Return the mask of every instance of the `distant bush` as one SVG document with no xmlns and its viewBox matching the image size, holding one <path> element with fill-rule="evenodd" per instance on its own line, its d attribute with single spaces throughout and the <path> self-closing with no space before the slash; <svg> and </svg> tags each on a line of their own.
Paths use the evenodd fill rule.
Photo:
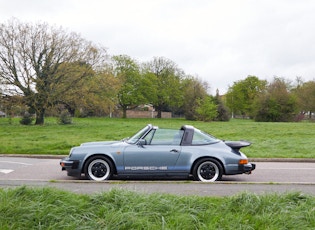
<svg viewBox="0 0 315 230">
<path fill-rule="evenodd" d="M 230 116 L 228 110 L 220 100 L 217 106 L 217 110 L 218 114 L 216 118 L 215 117 L 215 121 L 228 121 L 230 120 Z"/>
<path fill-rule="evenodd" d="M 20 124 L 25 125 L 30 125 L 34 119 L 33 118 L 31 114 L 27 112 L 25 112 L 24 115 L 23 114 L 21 121 L 20 119 Z"/>
<path fill-rule="evenodd" d="M 61 124 L 72 124 L 72 119 L 71 114 L 67 111 L 62 111 L 59 116 L 58 119 L 58 123 Z"/>
</svg>

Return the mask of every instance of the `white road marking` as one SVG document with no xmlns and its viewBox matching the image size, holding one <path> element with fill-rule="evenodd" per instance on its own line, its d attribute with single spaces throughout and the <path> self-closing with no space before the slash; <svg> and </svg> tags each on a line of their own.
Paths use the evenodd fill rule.
<svg viewBox="0 0 315 230">
<path fill-rule="evenodd" d="M 33 165 L 32 164 L 20 162 L 8 161 L 0 161 L 0 163 L 4 163 L 15 164 L 27 165 L 31 166 L 29 165 Z"/>
<path fill-rule="evenodd" d="M 0 169 L 0 173 L 1 173 L 7 174 L 12 172 L 15 170 L 7 169 Z"/>
<path fill-rule="evenodd" d="M 10 161 L 0 161 L 0 162 L 2 165 L 9 164 L 15 164 L 25 166 L 31 166 L 32 164 L 22 162 Z M 8 174 L 14 171 L 13 169 L 0 169 L 0 173 L 7 174 Z"/>
</svg>

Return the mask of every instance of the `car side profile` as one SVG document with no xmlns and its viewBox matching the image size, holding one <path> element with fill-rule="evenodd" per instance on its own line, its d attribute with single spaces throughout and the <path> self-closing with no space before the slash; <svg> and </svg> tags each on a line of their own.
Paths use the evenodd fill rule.
<svg viewBox="0 0 315 230">
<path fill-rule="evenodd" d="M 247 157 L 239 150 L 251 144 L 246 141 L 222 141 L 190 125 L 184 125 L 179 129 L 163 129 L 149 124 L 139 131 L 131 138 L 118 141 L 88 142 L 72 148 L 68 157 L 61 160 L 60 163 L 62 170 L 66 170 L 68 176 L 80 177 L 83 173 L 88 179 L 98 181 L 108 180 L 114 178 L 131 178 L 135 177 L 150 178 L 169 178 L 173 177 L 184 178 L 192 178 L 199 181 L 206 182 L 212 182 L 220 180 L 223 175 L 250 174 L 256 167 L 254 163 L 249 163 Z"/>
</svg>

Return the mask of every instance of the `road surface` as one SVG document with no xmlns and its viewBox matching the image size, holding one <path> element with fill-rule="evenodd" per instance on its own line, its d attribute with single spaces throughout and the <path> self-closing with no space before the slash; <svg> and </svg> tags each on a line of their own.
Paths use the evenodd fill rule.
<svg viewBox="0 0 315 230">
<path fill-rule="evenodd" d="M 256 170 L 250 175 L 244 175 L 224 176 L 222 181 L 213 183 L 206 183 L 183 180 L 156 180 L 154 181 L 140 180 L 108 181 L 102 182 L 95 182 L 82 179 L 77 179 L 67 176 L 65 171 L 61 171 L 59 164 L 60 159 L 13 157 L 2 156 L 0 159 L 0 187 L 12 187 L 24 185 L 33 186 L 49 186 L 80 193 L 91 193 L 107 191 L 114 188 L 127 189 L 138 192 L 150 193 L 154 192 L 187 195 L 214 196 L 227 196 L 246 191 L 261 194 L 273 192 L 277 193 L 294 192 L 301 192 L 307 194 L 315 195 L 315 162 L 256 162 Z"/>
</svg>

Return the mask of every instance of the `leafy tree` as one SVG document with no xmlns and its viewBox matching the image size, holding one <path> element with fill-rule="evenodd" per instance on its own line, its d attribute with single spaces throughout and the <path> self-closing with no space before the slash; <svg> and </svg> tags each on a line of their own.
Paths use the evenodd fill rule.
<svg viewBox="0 0 315 230">
<path fill-rule="evenodd" d="M 314 81 L 310 81 L 303 83 L 296 88 L 295 92 L 296 92 L 298 104 L 299 108 L 303 114 L 307 113 L 309 114 L 309 118 L 311 118 L 312 112 L 315 112 L 315 81 L 313 80 Z"/>
<path fill-rule="evenodd" d="M 214 98 L 210 96 L 208 96 L 200 100 L 199 98 L 197 101 L 197 106 L 196 111 L 197 115 L 197 119 L 203 121 L 213 121 L 218 115 L 217 106 L 214 101 Z"/>
<path fill-rule="evenodd" d="M 240 114 L 243 116 L 253 116 L 254 108 L 254 103 L 257 97 L 265 88 L 267 84 L 267 81 L 263 80 L 259 80 L 256 76 L 248 76 L 245 80 L 241 80 L 234 83 L 232 87 L 230 87 L 227 93 L 226 97 L 226 101 L 227 105 L 230 109 L 232 112 L 232 116 L 235 114 Z"/>
<path fill-rule="evenodd" d="M 144 75 L 149 77 L 152 81 L 152 88 L 154 88 L 153 93 L 156 93 L 151 98 L 153 105 L 158 112 L 157 117 L 161 119 L 162 110 L 169 108 L 178 108 L 182 105 L 183 101 L 181 86 L 181 80 L 183 76 L 183 73 L 177 66 L 174 62 L 168 59 L 161 57 L 156 57 L 150 62 L 145 64 Z"/>
<path fill-rule="evenodd" d="M 80 110 L 80 113 L 76 113 L 81 116 L 85 116 L 89 115 L 94 116 L 99 116 L 109 114 L 113 111 L 117 102 L 116 96 L 119 89 L 119 83 L 115 77 L 111 73 L 104 71 L 106 72 L 100 72 L 88 78 L 84 79 L 84 83 L 81 88 L 76 87 L 75 89 L 77 93 L 75 93 L 75 97 L 73 99 L 73 94 L 70 94 L 70 99 L 72 98 L 74 102 L 75 108 Z"/>
<path fill-rule="evenodd" d="M 144 95 L 143 91 L 144 89 L 141 75 L 140 74 L 140 68 L 137 62 L 130 57 L 126 55 L 121 55 L 117 56 L 113 56 L 112 61 L 113 59 L 113 68 L 114 74 L 119 81 L 121 85 L 117 95 L 119 104 L 123 111 L 123 118 L 127 117 L 126 113 L 127 109 L 138 105 L 142 103 L 146 103 L 147 101 Z"/>
<path fill-rule="evenodd" d="M 182 80 L 182 87 L 184 95 L 183 94 L 184 99 L 183 106 L 182 106 L 185 117 L 188 120 L 196 120 L 197 118 L 196 108 L 198 103 L 198 101 L 202 100 L 207 96 L 207 92 L 208 86 L 206 82 L 202 82 L 201 80 L 197 78 L 192 76 L 189 76 Z"/>
<path fill-rule="evenodd" d="M 277 122 L 293 121 L 296 114 L 297 108 L 296 100 L 294 96 L 289 89 L 289 85 L 284 79 L 275 77 L 272 83 L 269 84 L 266 91 L 262 92 L 257 100 L 256 106 L 256 114 L 255 119 L 256 121 Z"/>
<path fill-rule="evenodd" d="M 6 23 L 0 23 L 0 77 L 2 83 L 8 85 L 7 94 L 19 94 L 24 96 L 26 104 L 36 113 L 36 119 L 35 124 L 39 125 L 44 123 L 44 118 L 46 109 L 52 106 L 54 101 L 55 90 L 62 84 L 69 83 L 69 87 L 61 87 L 67 90 L 72 87 L 81 79 L 90 75 L 90 70 L 100 68 L 106 59 L 106 54 L 105 49 L 96 46 L 85 40 L 75 33 L 69 33 L 61 28 L 52 27 L 44 23 L 33 24 L 23 23 L 16 19 L 12 19 Z M 68 82 L 64 79 L 70 76 L 76 76 L 77 80 L 72 80 Z M 84 64 L 78 69 L 72 66 L 80 63 Z M 65 93 L 58 89 L 58 95 Z M 69 62 L 69 68 L 65 67 Z M 62 75 L 60 70 L 62 65 Z M 83 67 L 86 70 L 82 71 Z"/>
<path fill-rule="evenodd" d="M 47 105 L 58 106 L 62 105 L 65 107 L 58 111 L 60 113 L 63 109 L 67 109 L 71 115 L 74 115 L 75 111 L 78 107 L 79 104 L 81 106 L 85 104 L 83 102 L 87 95 L 86 95 L 85 90 L 88 85 L 87 83 L 91 77 L 95 75 L 95 73 L 91 67 L 91 66 L 85 63 L 61 63 L 55 72 L 50 77 L 51 81 L 49 93 L 49 97 L 47 97 Z M 81 76 L 84 75 L 84 77 Z"/>
</svg>

